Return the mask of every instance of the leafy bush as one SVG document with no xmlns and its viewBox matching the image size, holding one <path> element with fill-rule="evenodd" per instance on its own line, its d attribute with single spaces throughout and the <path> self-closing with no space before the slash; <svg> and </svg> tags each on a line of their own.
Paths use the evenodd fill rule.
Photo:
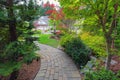
<svg viewBox="0 0 120 80">
<path fill-rule="evenodd" d="M 68 30 L 68 28 L 65 28 L 61 26 L 60 26 L 56 28 L 58 29 L 56 30 L 60 30 L 61 32 L 60 36 L 64 36 L 65 34 L 69 33 Z"/>
<path fill-rule="evenodd" d="M 119 22 L 117 27 L 116 31 L 117 30 L 115 34 L 115 48 L 119 49 L 120 51 L 120 26 L 119 28 L 120 24 Z M 119 21 L 120 23 L 120 20 Z"/>
<path fill-rule="evenodd" d="M 63 47 L 65 47 L 65 43 L 71 40 L 72 38 L 73 40 L 74 34 L 67 34 L 63 36 L 60 41 L 60 45 Z"/>
<path fill-rule="evenodd" d="M 41 30 L 34 30 L 33 33 L 34 31 L 34 35 L 38 34 L 39 35 L 42 33 Z"/>
<path fill-rule="evenodd" d="M 120 79 L 120 70 L 116 72 L 118 73 L 116 74 L 118 78 L 119 77 Z"/>
<path fill-rule="evenodd" d="M 113 72 L 109 70 L 101 69 L 101 70 L 93 72 L 86 73 L 85 80 L 120 80 Z"/>
<path fill-rule="evenodd" d="M 38 57 L 35 53 L 35 52 L 38 48 L 32 43 L 20 42 L 16 41 L 14 42 L 13 42 L 5 46 L 2 54 L 0 54 L 0 75 L 5 76 L 9 75 L 10 74 L 14 71 L 19 70 L 19 69 L 23 63 L 27 63 L 28 64 L 32 62 L 34 60 L 32 59 L 37 59 Z"/>
<path fill-rule="evenodd" d="M 106 49 L 105 45 L 105 41 L 103 37 L 95 35 L 93 36 L 89 34 L 91 33 L 84 33 L 79 37 L 81 37 L 81 41 L 82 39 L 84 43 L 92 49 L 93 53 L 97 56 L 106 56 L 106 52 L 104 51 L 106 50 L 105 47 Z"/>
<path fill-rule="evenodd" d="M 84 66 L 87 62 L 89 59 L 89 54 L 90 50 L 83 44 L 79 37 L 75 37 L 72 35 L 67 35 L 62 38 L 60 44 L 61 42 L 61 45 L 64 49 L 66 53 L 72 57 L 76 64 L 80 66 Z"/>
</svg>

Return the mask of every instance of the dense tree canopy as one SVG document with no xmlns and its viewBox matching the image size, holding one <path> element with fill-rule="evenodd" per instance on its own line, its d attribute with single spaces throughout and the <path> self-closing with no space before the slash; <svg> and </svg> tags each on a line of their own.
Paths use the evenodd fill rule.
<svg viewBox="0 0 120 80">
<path fill-rule="evenodd" d="M 64 9 L 64 11 L 68 17 L 70 17 L 76 19 L 83 18 L 85 20 L 92 18 L 94 20 L 88 20 L 87 23 L 91 23 L 92 21 L 94 25 L 94 22 L 97 22 L 98 27 L 102 30 L 102 33 L 106 41 L 106 46 L 108 58 L 107 59 L 106 68 L 108 69 L 110 64 L 112 52 L 111 54 L 112 49 L 111 51 L 112 47 L 111 49 L 112 44 L 113 36 L 112 36 L 114 32 L 119 21 L 120 7 L 119 1 L 120 1 L 120 0 L 115 0 L 116 1 L 112 0 L 73 0 L 75 1 L 69 0 L 60 0 L 60 3 Z M 97 29 L 95 30 L 100 30 L 98 29 Z M 86 22 L 84 22 L 85 23 L 86 25 Z"/>
<path fill-rule="evenodd" d="M 39 6 L 37 6 L 34 0 L 0 0 L 0 34 L 0 67 L 0 75 L 5 76 L 7 76 L 11 74 L 10 80 L 15 80 L 17 76 L 18 71 L 20 67 L 23 63 L 29 63 L 35 58 L 36 58 L 35 50 L 37 49 L 34 44 L 33 42 L 34 38 L 32 36 L 34 32 L 31 30 L 34 28 L 32 24 L 32 22 L 36 17 L 38 14 L 38 12 L 37 11 Z M 9 70 L 6 70 L 7 69 Z"/>
</svg>

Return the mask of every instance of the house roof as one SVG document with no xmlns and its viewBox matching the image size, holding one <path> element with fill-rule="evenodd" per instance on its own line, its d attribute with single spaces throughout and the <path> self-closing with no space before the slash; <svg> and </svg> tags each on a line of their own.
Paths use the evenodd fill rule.
<svg viewBox="0 0 120 80">
<path fill-rule="evenodd" d="M 49 22 L 49 20 L 48 16 L 41 16 L 38 20 L 34 21 L 33 24 L 35 27 L 44 26 L 48 26 Z"/>
<path fill-rule="evenodd" d="M 49 24 L 49 20 L 48 16 L 41 16 L 38 20 L 40 24 L 44 24 L 48 25 Z"/>
</svg>

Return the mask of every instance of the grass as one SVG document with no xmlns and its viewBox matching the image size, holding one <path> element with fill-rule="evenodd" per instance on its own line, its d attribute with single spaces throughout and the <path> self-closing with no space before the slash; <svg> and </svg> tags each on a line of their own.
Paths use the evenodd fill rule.
<svg viewBox="0 0 120 80">
<path fill-rule="evenodd" d="M 59 41 L 54 39 L 52 39 L 50 38 L 51 34 L 41 34 L 40 37 L 39 42 L 43 44 L 44 44 L 57 48 L 57 47 L 59 43 Z"/>
</svg>

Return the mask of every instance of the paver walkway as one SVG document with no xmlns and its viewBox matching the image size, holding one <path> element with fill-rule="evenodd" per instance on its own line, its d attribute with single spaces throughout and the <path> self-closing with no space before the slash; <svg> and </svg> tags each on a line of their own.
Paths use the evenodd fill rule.
<svg viewBox="0 0 120 80">
<path fill-rule="evenodd" d="M 39 53 L 41 56 L 41 66 L 39 71 L 34 80 L 81 80 L 80 77 L 79 71 L 70 57 L 62 51 L 58 49 L 45 45 L 41 44 L 38 44 L 41 50 L 40 49 Z"/>
</svg>

